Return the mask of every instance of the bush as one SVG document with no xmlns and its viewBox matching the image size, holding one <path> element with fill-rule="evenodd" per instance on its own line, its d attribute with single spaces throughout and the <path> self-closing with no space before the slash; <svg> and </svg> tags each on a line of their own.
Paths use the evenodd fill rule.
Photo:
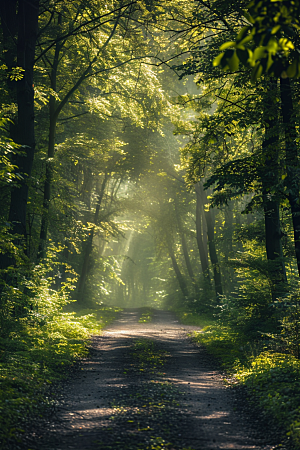
<svg viewBox="0 0 300 450">
<path fill-rule="evenodd" d="M 97 311 L 64 312 L 65 306 L 70 303 L 71 283 L 65 284 L 58 292 L 50 288 L 51 280 L 47 279 L 45 273 L 45 269 L 41 266 L 33 270 L 30 282 L 26 276 L 17 288 L 7 285 L 3 291 L 5 302 L 1 311 L 0 356 L 0 440 L 2 444 L 1 450 L 12 449 L 21 438 L 28 417 L 34 414 L 40 414 L 53 403 L 49 390 L 49 386 L 62 378 L 68 373 L 67 369 L 79 358 L 87 355 L 87 344 L 91 335 L 100 332 L 106 324 L 114 318 L 116 312 L 115 308 L 99 307 Z"/>
</svg>

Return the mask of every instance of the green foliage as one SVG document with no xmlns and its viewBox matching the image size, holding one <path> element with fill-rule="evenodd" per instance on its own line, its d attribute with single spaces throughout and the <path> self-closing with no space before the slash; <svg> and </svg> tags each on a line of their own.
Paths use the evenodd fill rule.
<svg viewBox="0 0 300 450">
<path fill-rule="evenodd" d="M 275 309 L 272 307 L 270 291 L 270 281 L 268 278 L 268 266 L 266 262 L 258 258 L 244 258 L 246 259 L 236 260 L 231 262 L 237 269 L 239 266 L 238 277 L 238 285 L 234 291 L 227 296 L 223 296 L 220 302 L 218 316 L 221 322 L 234 327 L 241 336 L 248 336 L 249 339 L 255 341 L 262 332 L 267 332 L 275 328 L 277 323 Z"/>
<path fill-rule="evenodd" d="M 300 398 L 299 394 L 300 380 L 300 365 L 299 360 L 292 356 L 280 353 L 263 352 L 255 358 L 251 360 L 248 368 L 240 368 L 235 375 L 238 380 L 247 386 L 260 407 L 287 431 L 287 435 L 293 448 L 298 448 L 300 435 L 298 426 L 300 415 Z"/>
<path fill-rule="evenodd" d="M 147 323 L 152 321 L 154 312 L 153 308 L 145 307 L 143 308 L 141 308 L 140 313 L 141 311 L 141 315 L 139 319 L 139 323 Z"/>
<path fill-rule="evenodd" d="M 2 190 L 6 187 L 11 186 L 16 183 L 20 180 L 20 175 L 17 170 L 18 169 L 16 165 L 12 163 L 13 157 L 18 149 L 20 152 L 19 146 L 10 139 L 8 135 L 7 129 L 11 123 L 9 119 L 3 117 L 3 113 L 4 112 L 0 111 L 0 186 Z"/>
<path fill-rule="evenodd" d="M 300 377 L 299 346 L 299 299 L 298 288 L 292 289 L 290 294 L 278 300 L 273 305 L 268 294 L 268 284 L 265 284 L 265 292 L 262 280 L 267 278 L 257 263 L 251 262 L 251 270 L 257 270 L 258 278 L 256 287 L 253 276 L 245 279 L 245 263 L 243 272 L 244 278 L 235 296 L 223 297 L 220 306 L 220 311 L 213 321 L 199 332 L 194 333 L 195 342 L 204 345 L 208 351 L 221 361 L 229 375 L 228 383 L 242 383 L 247 387 L 250 397 L 250 401 L 257 405 L 285 431 L 287 440 L 291 442 L 291 448 L 298 448 L 299 442 L 300 399 L 299 395 Z"/>
<path fill-rule="evenodd" d="M 50 385 L 68 374 L 67 370 L 79 358 L 88 354 L 87 345 L 91 333 L 99 333 L 103 327 L 115 317 L 116 310 L 109 307 L 101 307 L 96 311 L 64 312 L 65 307 L 70 303 L 70 283 L 65 283 L 59 291 L 51 289 L 51 279 L 46 278 L 47 271 L 43 266 L 36 266 L 29 282 L 24 276 L 23 285 L 26 289 L 22 293 L 20 281 L 17 289 L 7 285 L 2 292 L 2 299 L 9 295 L 9 299 L 1 309 L 0 360 L 0 410 L 1 414 L 0 437 L 4 449 L 11 448 L 12 443 L 20 440 L 26 424 L 26 420 L 34 414 L 43 414 L 52 404 Z"/>
<path fill-rule="evenodd" d="M 193 312 L 188 311 L 186 307 L 185 307 L 181 309 L 175 309 L 173 310 L 181 323 L 188 325 L 196 326 L 202 328 L 209 326 L 213 321 L 214 323 L 214 319 L 212 315 L 204 314 L 197 314 Z"/>
<path fill-rule="evenodd" d="M 237 333 L 239 332 L 232 330 L 229 326 L 221 325 L 215 323 L 215 324 L 206 326 L 199 332 L 194 332 L 194 341 L 204 345 L 211 354 L 220 359 L 226 368 L 230 368 L 236 365 L 237 367 L 243 361 L 245 361 L 244 350 L 245 340 Z"/>
<path fill-rule="evenodd" d="M 216 324 L 205 328 L 201 332 L 193 334 L 195 342 L 205 345 L 209 352 L 219 359 L 227 370 L 228 374 L 228 383 L 233 384 L 238 382 L 246 386 L 250 395 L 250 401 L 259 407 L 270 418 L 283 429 L 291 442 L 292 448 L 298 448 L 299 440 L 300 398 L 299 394 L 300 378 L 300 361 L 291 355 L 267 351 L 261 352 L 255 356 L 249 342 L 232 328 Z"/>
<path fill-rule="evenodd" d="M 225 50 L 216 57 L 213 64 L 216 66 L 220 65 L 224 69 L 233 72 L 238 70 L 240 61 L 245 66 L 251 68 L 251 79 L 253 83 L 264 74 L 277 77 L 298 77 L 300 74 L 300 62 L 298 45 L 300 24 L 299 20 L 300 8 L 300 2 L 297 0 L 293 1 L 275 0 L 255 0 L 250 2 L 244 14 L 243 22 L 246 24 L 239 32 L 235 41 L 229 41 L 224 43 L 220 46 L 220 50 Z"/>
</svg>

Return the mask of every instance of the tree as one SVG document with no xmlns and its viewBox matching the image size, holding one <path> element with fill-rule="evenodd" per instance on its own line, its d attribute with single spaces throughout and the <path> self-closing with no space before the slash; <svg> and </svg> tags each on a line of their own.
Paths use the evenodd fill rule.
<svg viewBox="0 0 300 450">
<path fill-rule="evenodd" d="M 12 227 L 12 233 L 17 236 L 16 241 L 25 244 L 27 235 L 26 228 L 26 216 L 30 176 L 32 169 L 35 150 L 34 105 L 33 72 L 38 26 L 39 0 L 34 0 L 29 3 L 24 0 L 14 0 L 10 2 L 3 0 L 0 4 L 0 13 L 3 37 L 3 54 L 7 69 L 7 81 L 12 97 L 17 102 L 17 115 L 13 120 L 11 128 L 11 138 L 19 147 L 17 151 L 14 163 L 17 167 L 20 175 L 18 184 L 14 184 L 11 193 L 10 209 L 8 219 Z M 12 262 L 11 258 L 2 253 L 0 265 L 3 269 Z"/>
<path fill-rule="evenodd" d="M 89 3 L 84 7 L 78 5 L 78 9 L 73 2 L 66 5 L 61 5 L 59 10 L 54 9 L 51 13 L 47 11 L 43 19 L 46 24 L 45 28 L 48 34 L 49 23 L 51 20 L 55 35 L 51 44 L 46 40 L 44 44 L 40 46 L 40 53 L 36 59 L 43 62 L 50 78 L 49 120 L 48 152 L 47 157 L 44 192 L 43 211 L 41 225 L 39 253 L 39 257 L 45 257 L 47 234 L 49 223 L 49 210 L 51 198 L 51 189 L 53 178 L 53 160 L 55 152 L 55 140 L 57 123 L 59 116 L 63 110 L 74 97 L 83 84 L 92 78 L 102 85 L 102 90 L 110 89 L 107 85 L 107 73 L 133 59 L 123 54 L 118 56 L 113 52 L 108 53 L 111 58 L 107 59 L 107 48 L 114 39 L 122 15 L 133 2 L 108 11 L 106 5 L 102 5 L 95 15 L 95 4 Z M 76 72 L 76 77 L 74 81 L 65 83 L 66 70 L 70 64 L 70 48 L 72 48 L 73 58 L 71 68 L 72 72 L 72 80 Z M 78 57 L 84 56 L 85 64 L 82 68 L 78 61 L 75 71 L 74 63 Z M 85 20 L 86 15 L 92 17 L 90 20 Z M 77 110 L 73 115 L 82 114 Z M 110 92 L 105 92 L 106 97 Z"/>
</svg>

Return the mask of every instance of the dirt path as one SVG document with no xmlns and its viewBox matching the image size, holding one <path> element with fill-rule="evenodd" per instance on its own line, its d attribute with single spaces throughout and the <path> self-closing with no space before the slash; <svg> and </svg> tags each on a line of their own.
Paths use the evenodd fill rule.
<svg viewBox="0 0 300 450">
<path fill-rule="evenodd" d="M 95 336 L 91 358 L 83 362 L 81 369 L 65 387 L 62 401 L 58 407 L 55 420 L 44 434 L 36 442 L 38 450 L 91 450 L 110 449 L 117 450 L 202 449 L 270 450 L 275 447 L 260 439 L 243 415 L 235 406 L 235 395 L 233 391 L 224 387 L 221 376 L 204 350 L 195 347 L 185 335 L 195 327 L 181 326 L 171 313 L 157 312 L 152 323 L 138 323 L 138 311 L 127 311 L 123 312 L 102 336 Z"/>
</svg>

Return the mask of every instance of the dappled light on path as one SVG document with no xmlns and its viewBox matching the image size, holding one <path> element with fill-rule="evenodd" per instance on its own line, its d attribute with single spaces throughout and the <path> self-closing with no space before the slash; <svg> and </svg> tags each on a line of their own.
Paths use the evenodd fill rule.
<svg viewBox="0 0 300 450">
<path fill-rule="evenodd" d="M 213 450 L 217 449 L 256 450 L 270 450 L 274 447 L 266 442 L 262 441 L 247 424 L 247 419 L 234 410 L 234 393 L 223 385 L 220 374 L 204 351 L 194 346 L 186 335 L 196 328 L 180 325 L 171 313 L 157 312 L 152 323 L 138 323 L 138 314 L 134 311 L 124 311 L 116 322 L 101 336 L 94 336 L 91 357 L 83 362 L 81 369 L 65 387 L 64 398 L 57 410 L 57 420 L 39 448 L 47 450 L 57 450 L 76 449 L 84 450 L 111 449 L 150 449 L 190 449 Z M 148 346 L 154 345 L 151 356 L 154 362 L 136 362 L 134 356 L 140 357 L 143 350 L 136 346 L 137 341 L 141 347 L 145 341 Z"/>
</svg>

